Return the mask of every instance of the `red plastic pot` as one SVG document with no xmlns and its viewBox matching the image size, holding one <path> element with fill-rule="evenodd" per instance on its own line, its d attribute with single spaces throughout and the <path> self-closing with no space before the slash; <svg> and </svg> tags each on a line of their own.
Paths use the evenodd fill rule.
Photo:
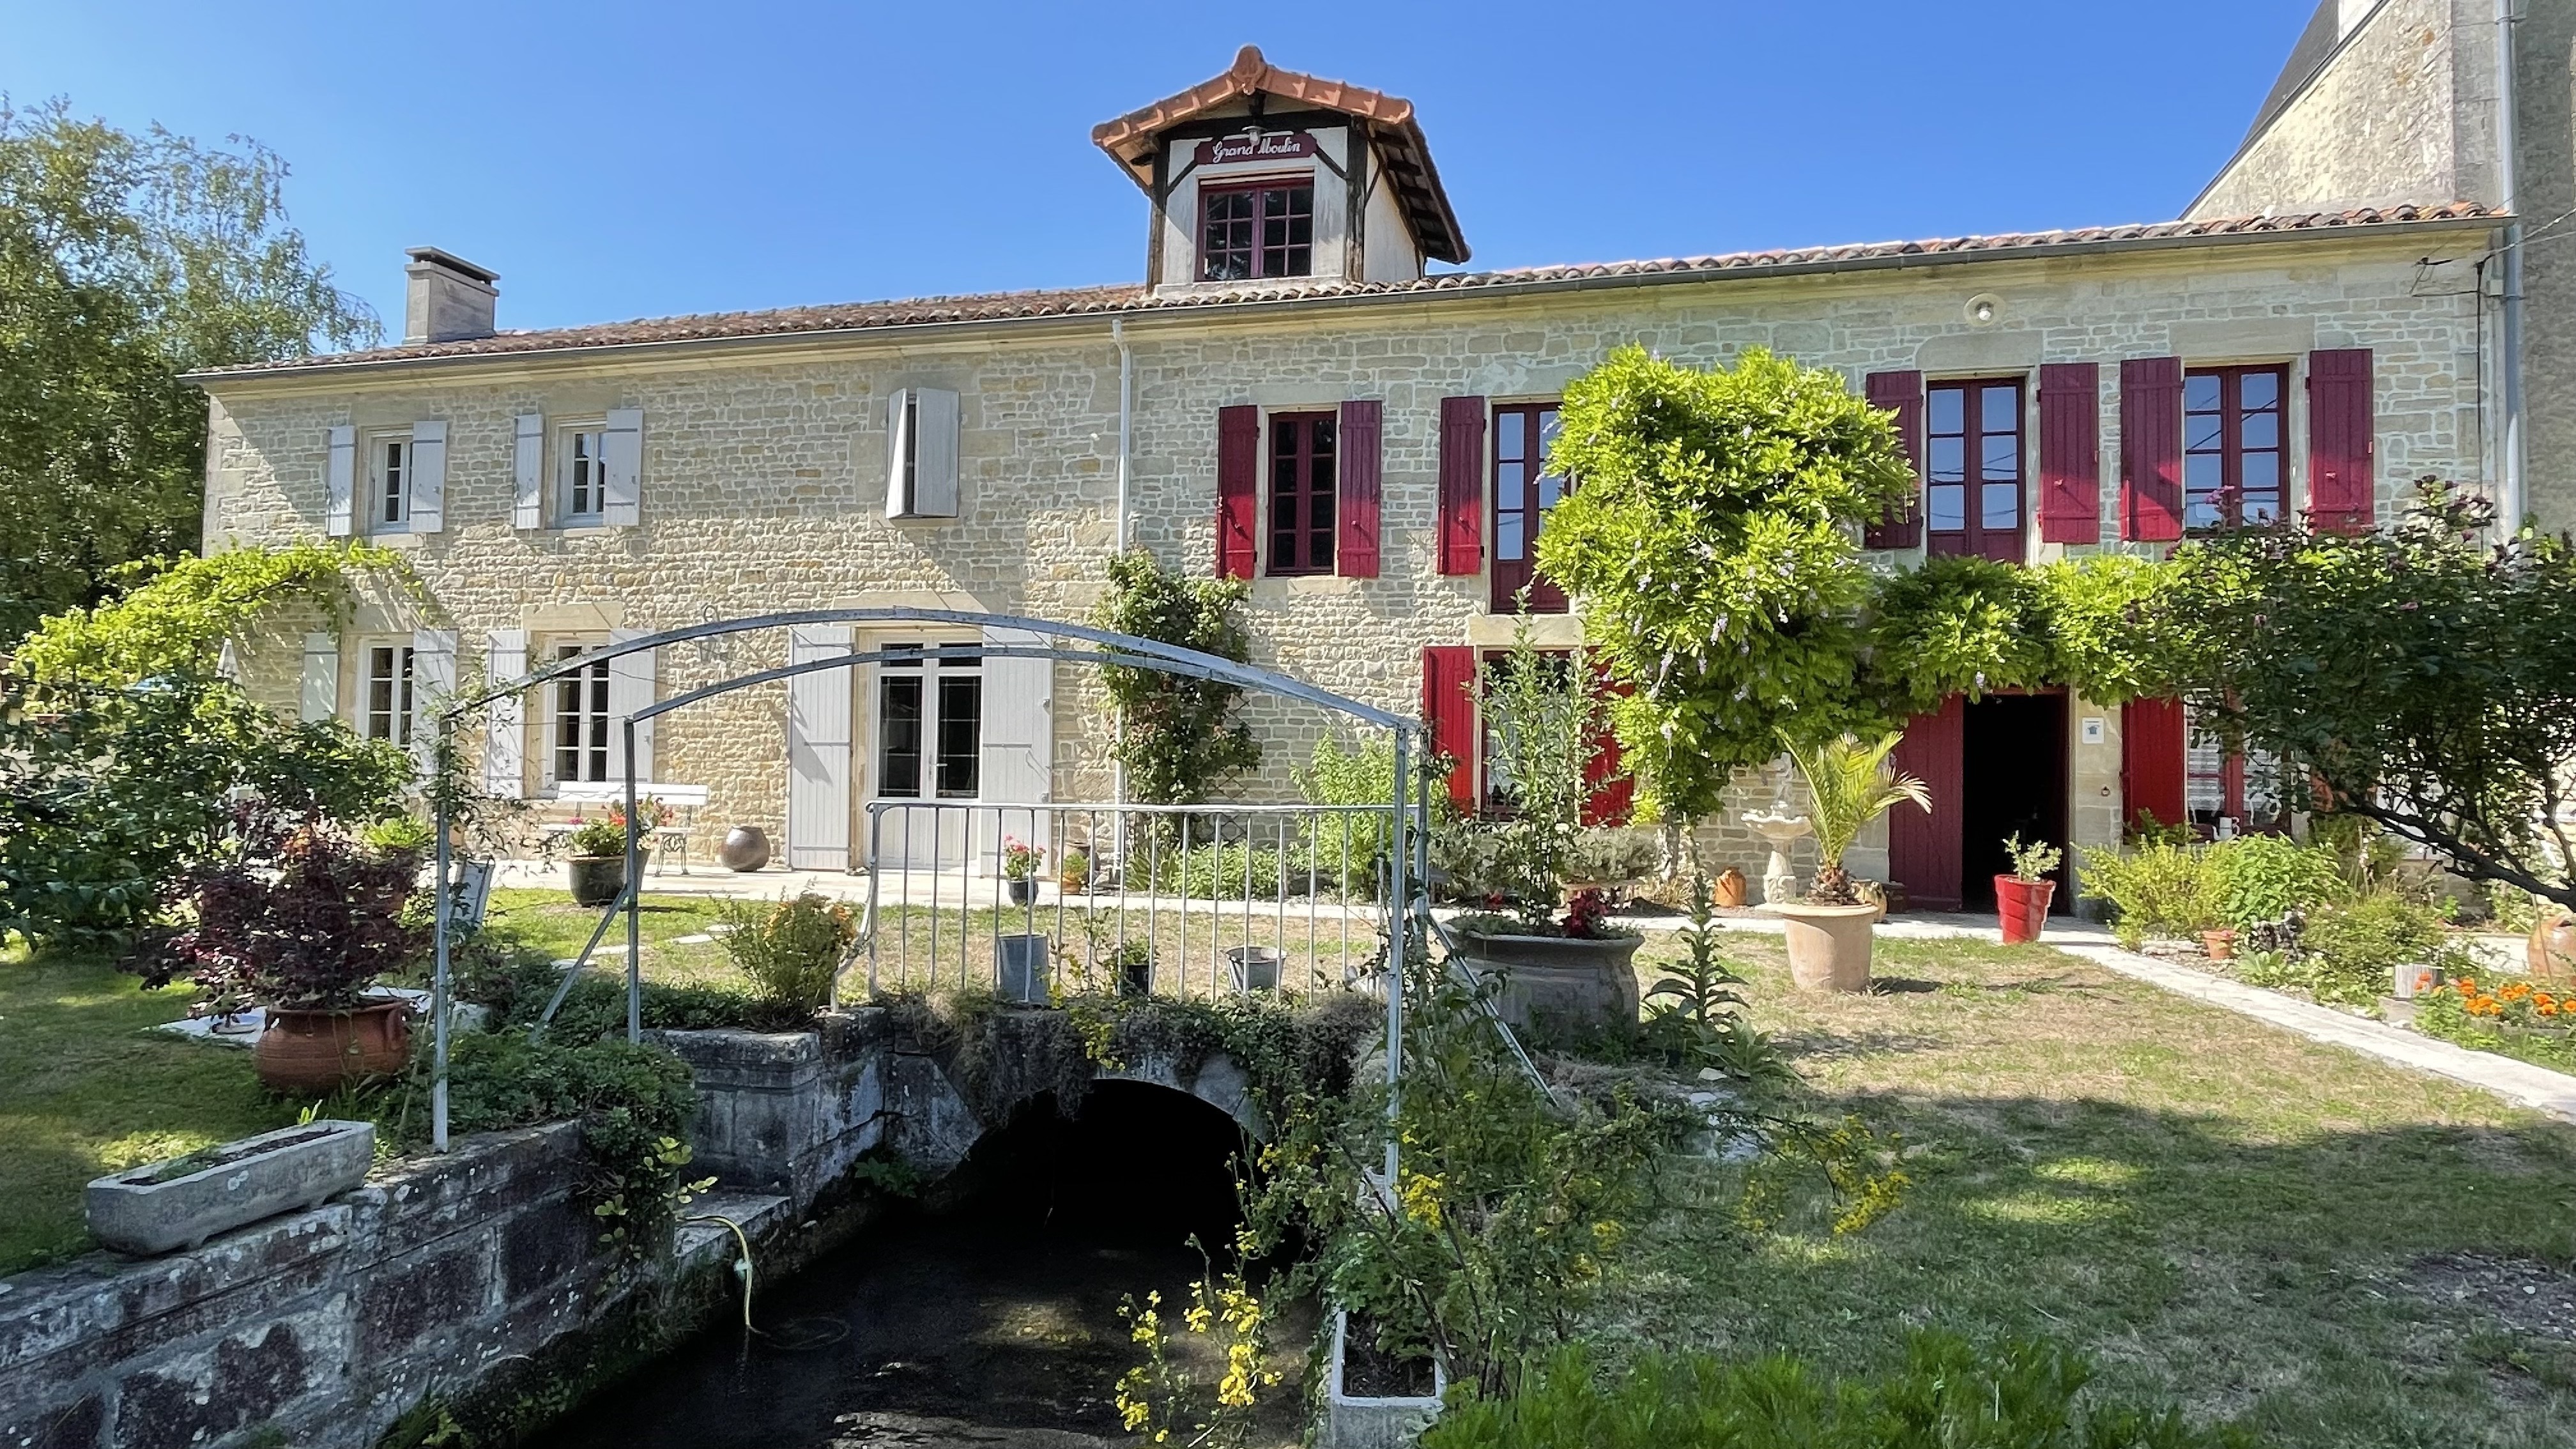
<svg viewBox="0 0 2576 1449">
<path fill-rule="evenodd" d="M 2053 880 L 2026 881 L 2006 873 L 1994 878 L 2003 942 L 2007 945 L 2036 942 L 2042 933 L 2055 885 Z"/>
</svg>

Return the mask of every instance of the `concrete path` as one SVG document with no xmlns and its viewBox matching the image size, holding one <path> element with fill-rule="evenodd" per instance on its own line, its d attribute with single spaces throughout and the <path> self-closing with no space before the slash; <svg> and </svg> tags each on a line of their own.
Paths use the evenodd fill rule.
<svg viewBox="0 0 2576 1449">
<path fill-rule="evenodd" d="M 2259 1020 L 2316 1041 L 2332 1044 L 2409 1069 L 2466 1083 L 2562 1120 L 2576 1122 L 2576 1077 L 2490 1053 L 2473 1051 L 2445 1041 L 2209 973 L 2120 949 L 2108 929 L 2092 923 L 2050 920 L 2041 943 L 2133 979 Z M 1918 939 L 1976 939 L 2000 944 L 2000 928 L 1979 916 L 1921 912 L 1889 919 L 1878 926 L 1882 936 Z M 1778 917 L 1750 913 L 1720 918 L 1727 930 L 1779 934 L 1784 927 Z M 1674 917 L 1626 917 L 1626 923 L 1650 931 L 1688 924 Z"/>
</svg>

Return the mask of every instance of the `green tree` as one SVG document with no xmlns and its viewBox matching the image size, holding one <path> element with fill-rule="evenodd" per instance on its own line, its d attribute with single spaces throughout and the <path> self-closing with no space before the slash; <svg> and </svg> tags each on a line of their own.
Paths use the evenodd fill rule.
<svg viewBox="0 0 2576 1449">
<path fill-rule="evenodd" d="M 1749 348 L 1732 368 L 1692 369 L 1628 346 L 1566 388 L 1551 467 L 1579 484 L 1549 515 L 1537 562 L 1580 605 L 1590 646 L 1611 677 L 1634 691 L 1612 703 L 1614 729 L 1649 810 L 1666 821 L 1694 821 L 1719 807 L 1733 773 L 1777 756 L 1783 732 L 1817 741 L 1872 722 L 1873 708 L 1852 689 L 1863 637 L 1859 613 L 1871 590 L 1856 536 L 1859 526 L 1907 507 L 1915 487 L 1890 417 L 1852 394 L 1839 376 Z"/>
<path fill-rule="evenodd" d="M 2158 605 L 2158 626 L 2181 641 L 2188 700 L 2225 743 L 2277 756 L 2286 780 L 2313 780 L 2334 811 L 2362 817 L 2441 854 L 2466 878 L 2497 881 L 2576 907 L 2576 880 L 2571 880 L 2571 767 L 2576 765 L 2576 557 L 2566 541 L 2527 532 L 2497 547 L 2483 542 L 2492 509 L 2429 478 L 2401 521 L 2364 534 L 2311 533 L 2293 523 L 2223 533 L 2184 545 L 2173 558 L 2174 580 Z"/>
<path fill-rule="evenodd" d="M 188 370 L 271 359 L 375 340 L 378 323 L 363 303 L 337 289 L 284 217 L 282 161 L 258 144 L 233 137 L 230 149 L 207 147 L 155 127 L 141 136 L 73 116 L 62 102 L 16 109 L 0 98 L 0 648 L 22 636 L 44 615 L 97 602 L 116 566 L 193 549 L 199 536 L 207 416 L 203 396 L 181 378 Z"/>
<path fill-rule="evenodd" d="M 1182 677 L 1142 668 L 1103 666 L 1102 681 L 1121 712 L 1116 757 L 1126 770 L 1129 797 L 1146 804 L 1196 804 L 1225 779 L 1258 766 L 1261 751 L 1248 726 L 1232 717 L 1242 692 L 1238 686 Z M 1096 627 L 1243 662 L 1249 658 L 1249 637 L 1236 615 L 1248 591 L 1242 581 L 1193 578 L 1165 569 L 1148 550 L 1132 549 L 1109 561 L 1111 587 L 1091 616 Z"/>
</svg>

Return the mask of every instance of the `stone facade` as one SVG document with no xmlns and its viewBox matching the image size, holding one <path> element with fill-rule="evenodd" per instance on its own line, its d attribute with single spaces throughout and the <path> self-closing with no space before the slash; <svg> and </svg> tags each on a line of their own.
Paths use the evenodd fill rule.
<svg viewBox="0 0 2576 1449">
<path fill-rule="evenodd" d="M 2498 0 L 2340 0 L 2340 38 L 2317 70 L 2257 129 L 2186 213 L 2193 218 L 2237 217 L 2365 206 L 2500 201 L 2495 20 Z M 2520 0 L 2516 25 L 2516 204 L 2531 231 L 2525 250 L 2525 466 L 2527 505 L 2551 531 L 2576 527 L 2576 250 L 2566 246 L 2567 216 L 2576 210 L 2576 0 Z M 2422 285 L 2462 292 L 2483 284 L 2492 298 L 2501 292 L 2501 269 L 2465 257 Z M 2492 419 L 2481 419 L 2483 439 L 2463 477 L 2490 477 L 2496 441 Z"/>
<path fill-rule="evenodd" d="M 322 533 L 326 431 L 444 419 L 449 439 L 444 531 L 387 538 L 410 553 L 433 607 L 390 596 L 364 603 L 341 640 L 339 702 L 353 710 L 363 643 L 435 622 L 458 630 L 468 679 L 491 629 L 528 629 L 538 656 L 552 645 L 789 608 L 921 604 L 1080 619 L 1097 598 L 1114 535 L 1119 370 L 1107 319 L 1038 319 L 730 342 L 720 346 L 476 358 L 214 379 L 206 529 L 210 549 Z M 2119 358 L 2289 364 L 2292 497 L 2305 496 L 2303 364 L 2311 348 L 2370 347 L 2375 354 L 2381 507 L 2418 474 L 2472 471 L 2478 414 L 2475 300 L 2419 282 L 2426 256 L 2465 264 L 2489 239 L 2484 224 L 2449 222 L 2007 258 L 1923 257 L 1902 266 L 1781 276 L 1639 278 L 1601 287 L 1378 295 L 1129 314 L 1124 326 L 1134 365 L 1131 537 L 1169 562 L 1203 572 L 1213 559 L 1216 422 L 1220 406 L 1326 407 L 1354 397 L 1383 400 L 1382 576 L 1256 579 L 1250 609 L 1257 662 L 1405 715 L 1418 710 L 1423 647 L 1507 642 L 1513 624 L 1488 612 L 1484 579 L 1437 575 L 1434 551 L 1439 400 L 1456 394 L 1543 400 L 1625 342 L 1694 364 L 1722 363 L 1757 344 L 1846 374 L 1919 367 L 1931 377 L 2028 375 L 2044 360 L 2104 362 L 2105 548 L 2115 541 Z M 515 529 L 512 520 L 512 417 L 595 415 L 613 407 L 643 412 L 641 525 L 614 529 Z M 777 685 L 717 698 L 660 722 L 654 775 L 711 788 L 702 833 L 749 821 L 783 838 L 785 692 Z M 955 389 L 962 401 L 961 507 L 957 519 L 885 519 L 886 395 L 906 385 Z M 1107 713 L 1085 670 L 1061 666 L 1055 679 L 1055 798 L 1108 799 Z M 1256 699 L 1248 710 L 1267 748 L 1251 797 L 1287 795 L 1289 771 L 1335 723 L 1310 707 Z M 661 695 L 785 660 L 782 638 L 744 636 L 661 652 Z M 2072 748 L 2078 840 L 2116 840 L 2117 755 Z M 252 660 L 256 685 L 279 701 L 295 697 L 291 645 Z M 853 752 L 856 799 L 866 799 L 871 746 L 863 707 Z M 1759 868 L 1749 835 L 1717 836 L 1719 860 Z M 539 787 L 544 704 L 530 702 L 529 785 Z M 1540 620 L 1542 643 L 1572 643 L 1580 624 Z M 1992 323 L 1971 322 L 1967 301 L 1998 299 Z"/>
</svg>

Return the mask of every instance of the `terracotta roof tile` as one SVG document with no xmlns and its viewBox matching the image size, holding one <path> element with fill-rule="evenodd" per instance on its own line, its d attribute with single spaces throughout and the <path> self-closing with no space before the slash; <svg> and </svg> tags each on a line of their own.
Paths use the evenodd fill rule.
<svg viewBox="0 0 2576 1449">
<path fill-rule="evenodd" d="M 1909 257 L 1946 258 L 2088 249 L 2098 244 L 2347 230 L 2396 224 L 2491 219 L 2501 214 L 2472 202 L 2426 207 L 2406 206 L 2301 215 L 2152 223 L 1954 238 L 1757 251 L 1718 255 L 1436 274 L 1412 282 L 1287 284 L 1207 290 L 1197 288 L 1152 295 L 1138 285 L 992 293 L 671 317 L 556 329 L 503 332 L 487 338 L 385 348 L 212 370 L 195 376 L 221 377 L 433 359 L 574 352 L 631 346 L 818 334 L 929 324 L 995 321 L 1132 312 L 1181 312 L 1296 300 L 1472 292 L 1519 287 L 1804 270 L 1845 265 L 1883 265 Z"/>
</svg>

